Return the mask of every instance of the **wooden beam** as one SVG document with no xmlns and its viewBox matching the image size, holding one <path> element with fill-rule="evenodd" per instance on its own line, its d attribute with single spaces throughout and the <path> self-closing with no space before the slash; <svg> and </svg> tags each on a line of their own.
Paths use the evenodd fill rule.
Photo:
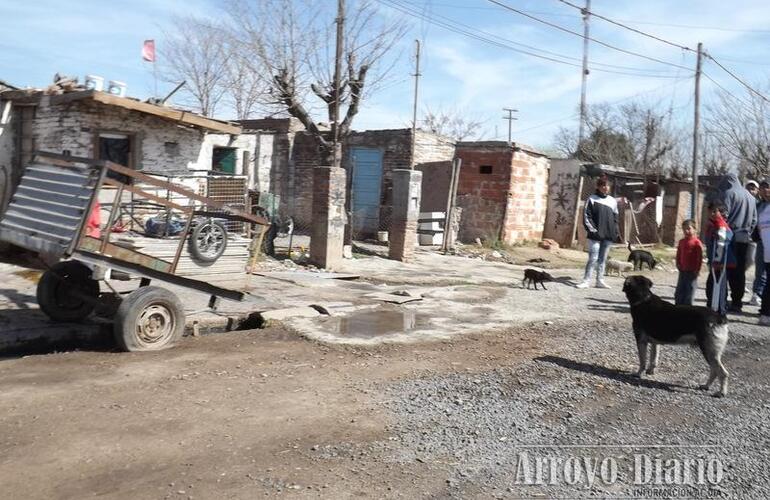
<svg viewBox="0 0 770 500">
<path fill-rule="evenodd" d="M 169 182 L 160 180 L 126 167 L 107 161 L 105 166 L 110 170 L 139 180 L 142 182 L 179 194 L 188 198 L 202 203 L 209 207 L 221 209 L 226 212 L 217 216 L 227 219 L 229 214 L 235 215 L 252 223 L 267 225 L 271 223 L 265 218 L 245 213 L 241 211 L 229 208 L 224 204 L 207 197 L 200 195 L 182 187 Z M 162 204 L 170 203 L 166 200 L 163 200 Z M 141 190 L 138 194 L 142 194 Z"/>
<path fill-rule="evenodd" d="M 187 211 L 187 207 L 174 203 L 166 199 L 144 191 L 131 185 L 125 184 L 110 178 L 105 178 L 104 183 L 118 188 L 122 188 L 139 196 L 149 199 L 169 208 L 171 208 L 185 212 Z"/>
<path fill-rule="evenodd" d="M 104 92 L 93 92 L 90 99 L 108 105 L 112 105 L 157 116 L 174 121 L 203 128 L 228 134 L 232 134 L 236 135 L 242 133 L 242 128 L 239 126 L 201 116 L 197 114 L 170 108 L 155 105 L 109 94 Z"/>
</svg>

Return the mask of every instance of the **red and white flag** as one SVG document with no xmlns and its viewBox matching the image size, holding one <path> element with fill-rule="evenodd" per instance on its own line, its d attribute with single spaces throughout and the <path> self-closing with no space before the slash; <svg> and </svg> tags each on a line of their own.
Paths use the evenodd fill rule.
<svg viewBox="0 0 770 500">
<path fill-rule="evenodd" d="M 156 57 L 155 52 L 155 40 L 145 40 L 143 45 L 142 52 L 142 60 L 150 62 L 155 62 Z"/>
</svg>

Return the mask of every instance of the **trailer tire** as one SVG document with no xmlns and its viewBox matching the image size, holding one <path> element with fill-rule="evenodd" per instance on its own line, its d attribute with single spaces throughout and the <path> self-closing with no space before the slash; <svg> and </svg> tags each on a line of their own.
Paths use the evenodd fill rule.
<svg viewBox="0 0 770 500">
<path fill-rule="evenodd" d="M 181 338 L 185 327 L 185 316 L 182 304 L 178 298 L 169 290 L 153 286 L 145 286 L 132 292 L 124 298 L 116 312 L 113 326 L 115 339 L 118 347 L 125 351 L 153 351 L 169 348 Z"/>
<path fill-rule="evenodd" d="M 98 281 L 91 278 L 92 270 L 79 261 L 63 261 L 55 264 L 49 269 L 44 272 L 37 286 L 36 295 L 39 307 L 48 317 L 55 321 L 66 322 L 80 321 L 86 318 L 96 307 L 100 289 Z"/>
<path fill-rule="evenodd" d="M 190 252 L 193 258 L 201 262 L 210 263 L 215 261 L 224 253 L 227 246 L 228 232 L 225 225 L 218 221 L 208 220 L 197 225 L 192 232 L 190 239 Z"/>
</svg>

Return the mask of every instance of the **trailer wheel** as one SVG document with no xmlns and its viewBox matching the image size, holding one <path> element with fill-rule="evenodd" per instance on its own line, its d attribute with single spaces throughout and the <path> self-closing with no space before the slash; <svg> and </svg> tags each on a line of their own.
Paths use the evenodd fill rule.
<svg viewBox="0 0 770 500">
<path fill-rule="evenodd" d="M 64 261 L 53 265 L 50 269 L 44 272 L 38 284 L 36 294 L 40 309 L 50 318 L 55 321 L 66 322 L 83 320 L 93 311 L 96 306 L 99 295 L 99 283 L 90 277 L 93 271 L 79 261 Z"/>
<path fill-rule="evenodd" d="M 173 293 L 166 289 L 153 286 L 145 286 L 132 292 L 124 298 L 117 310 L 114 322 L 114 334 L 117 345 L 125 351 L 148 351 L 165 349 L 172 346 L 183 334 L 185 323 L 185 317 L 183 307 L 180 301 Z"/>
<path fill-rule="evenodd" d="M 190 253 L 196 259 L 202 262 L 214 262 L 223 254 L 227 246 L 227 230 L 224 224 L 218 221 L 208 220 L 195 227 L 192 233 L 190 241 Z"/>
</svg>

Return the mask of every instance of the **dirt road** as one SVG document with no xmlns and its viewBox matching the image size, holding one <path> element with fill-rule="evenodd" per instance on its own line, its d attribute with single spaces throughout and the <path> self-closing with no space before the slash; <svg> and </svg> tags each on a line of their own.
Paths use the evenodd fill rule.
<svg viewBox="0 0 770 500">
<path fill-rule="evenodd" d="M 552 456 L 613 454 L 622 466 L 633 449 L 585 449 L 593 445 L 707 445 L 697 453 L 717 454 L 724 465 L 724 479 L 704 492 L 723 493 L 730 498 L 769 498 L 768 470 L 768 331 L 739 321 L 724 361 L 733 374 L 732 395 L 719 401 L 693 388 L 707 373 L 696 352 L 683 348 L 665 349 L 658 375 L 641 382 L 627 373 L 634 368 L 635 353 L 622 300 L 593 301 L 594 311 L 606 311 L 606 321 L 569 320 L 417 344 L 358 347 L 314 343 L 280 328 L 188 338 L 176 349 L 154 354 L 121 354 L 109 352 L 70 352 L 0 361 L 0 487 L 3 498 L 249 498 L 280 496 L 303 498 L 531 498 L 635 495 L 625 481 L 594 486 L 515 484 L 525 444 L 584 446 L 552 449 Z M 681 459 L 691 451 L 677 449 Z"/>
</svg>

